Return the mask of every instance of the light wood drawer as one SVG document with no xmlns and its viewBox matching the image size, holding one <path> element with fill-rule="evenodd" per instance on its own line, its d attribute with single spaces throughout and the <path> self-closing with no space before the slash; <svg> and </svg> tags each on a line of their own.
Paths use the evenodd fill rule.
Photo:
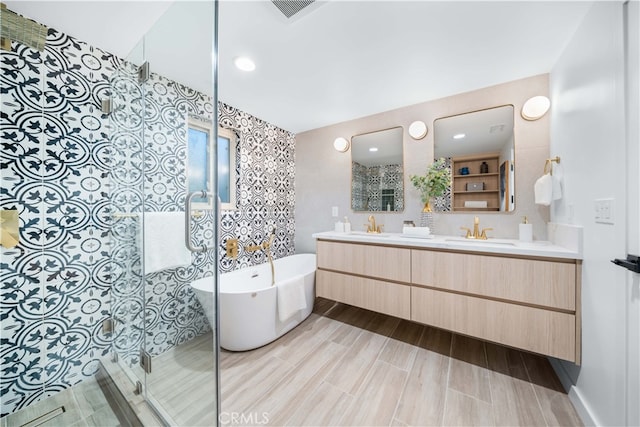
<svg viewBox="0 0 640 427">
<path fill-rule="evenodd" d="M 411 278 L 411 250 L 407 249 L 369 245 L 363 245 L 337 242 L 317 241 L 317 267 L 332 270 L 409 283 Z"/>
<path fill-rule="evenodd" d="M 336 301 L 401 318 L 410 319 L 411 313 L 411 286 L 397 284 L 321 270 L 316 270 L 316 295 Z"/>
<path fill-rule="evenodd" d="M 575 316 L 570 314 L 485 299 L 429 289 L 412 287 L 411 291 L 412 315 L 411 320 L 459 333 L 502 344 L 571 361 L 576 360 L 575 325 Z"/>
<path fill-rule="evenodd" d="M 570 311 L 575 311 L 576 263 L 570 263 L 468 254 L 420 250 L 412 250 L 412 282 L 415 284 L 507 300 L 517 301 L 522 303 Z"/>
</svg>

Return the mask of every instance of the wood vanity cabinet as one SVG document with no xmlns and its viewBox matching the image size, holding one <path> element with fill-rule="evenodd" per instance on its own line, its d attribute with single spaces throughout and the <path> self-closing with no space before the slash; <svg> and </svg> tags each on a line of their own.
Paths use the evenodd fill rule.
<svg viewBox="0 0 640 427">
<path fill-rule="evenodd" d="M 579 363 L 578 339 L 580 327 L 577 315 L 579 304 L 579 264 L 576 260 L 509 256 L 412 249 L 412 320 L 482 339 Z"/>
<path fill-rule="evenodd" d="M 317 241 L 316 295 L 355 306 L 405 319 L 411 319 L 411 288 L 410 284 L 411 270 L 411 249 L 361 244 L 326 241 Z"/>
<path fill-rule="evenodd" d="M 317 240 L 317 259 L 316 292 L 318 296 L 509 346 L 562 359 L 580 363 L 580 261 L 573 259 L 535 257 L 381 245 Z"/>
</svg>

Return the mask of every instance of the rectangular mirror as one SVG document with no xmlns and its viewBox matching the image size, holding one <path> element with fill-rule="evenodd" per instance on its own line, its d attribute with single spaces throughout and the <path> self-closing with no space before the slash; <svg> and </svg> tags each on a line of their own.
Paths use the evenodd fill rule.
<svg viewBox="0 0 640 427">
<path fill-rule="evenodd" d="M 352 169 L 351 190 L 351 202 L 352 210 L 356 212 L 380 212 L 384 211 L 393 212 L 402 212 L 404 208 L 403 139 L 403 127 L 394 128 L 353 136 L 351 140 Z"/>
<path fill-rule="evenodd" d="M 452 171 L 452 188 L 433 204 L 442 212 L 460 212 L 481 211 L 512 212 L 515 208 L 515 174 L 514 105 L 507 105 L 434 120 L 434 158 L 445 158 Z"/>
</svg>

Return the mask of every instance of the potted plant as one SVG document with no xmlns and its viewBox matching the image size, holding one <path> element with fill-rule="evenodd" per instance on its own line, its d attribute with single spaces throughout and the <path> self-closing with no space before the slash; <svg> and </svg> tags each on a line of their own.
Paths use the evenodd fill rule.
<svg viewBox="0 0 640 427">
<path fill-rule="evenodd" d="M 446 190 L 451 184 L 451 173 L 450 168 L 446 166 L 446 161 L 443 157 L 436 160 L 428 167 L 425 175 L 410 175 L 410 179 L 413 185 L 421 194 L 421 199 L 424 204 L 423 212 L 433 212 L 430 204 L 431 198 L 442 196 Z"/>
</svg>

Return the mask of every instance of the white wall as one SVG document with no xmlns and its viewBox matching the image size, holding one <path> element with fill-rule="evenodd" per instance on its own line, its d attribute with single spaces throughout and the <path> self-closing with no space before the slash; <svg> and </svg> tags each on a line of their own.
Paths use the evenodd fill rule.
<svg viewBox="0 0 640 427">
<path fill-rule="evenodd" d="M 620 2 L 596 2 L 578 29 L 550 74 L 550 88 L 552 105 L 551 130 L 551 154 L 561 156 L 565 179 L 565 197 L 551 208 L 551 221 L 580 224 L 584 227 L 584 252 L 582 294 L 582 367 L 563 362 L 558 365 L 575 385 L 569 394 L 586 422 L 601 425 L 627 425 L 627 403 L 628 359 L 627 338 L 628 310 L 631 304 L 627 295 L 627 272 L 609 261 L 626 255 L 627 207 L 625 117 L 623 7 Z M 615 225 L 594 223 L 594 199 L 615 198 Z"/>
<path fill-rule="evenodd" d="M 629 204 L 627 220 L 628 228 L 627 252 L 636 255 L 640 255 L 640 1 L 627 2 L 628 23 L 627 27 L 627 74 L 626 78 L 627 108 L 627 181 L 628 185 L 627 198 Z M 627 280 L 627 298 L 630 303 L 628 309 L 628 355 L 627 410 L 628 414 L 627 425 L 640 425 L 640 275 L 629 272 Z"/>
<path fill-rule="evenodd" d="M 433 121 L 438 118 L 509 104 L 514 104 L 516 210 L 511 213 L 479 213 L 481 227 L 492 227 L 491 237 L 518 238 L 518 225 L 525 214 L 534 226 L 534 238 L 546 239 L 546 223 L 549 219 L 549 208 L 534 205 L 533 184 L 542 173 L 545 159 L 549 156 L 549 114 L 534 122 L 523 120 L 519 113 L 525 101 L 532 96 L 548 94 L 548 74 L 523 79 L 402 108 L 302 133 L 296 135 L 296 252 L 315 252 L 315 242 L 311 234 L 332 229 L 337 218 L 331 218 L 331 206 L 339 206 L 340 218 L 348 215 L 354 230 L 363 230 L 369 213 L 355 213 L 351 210 L 350 199 L 351 157 L 350 152 L 340 153 L 333 148 L 333 140 L 340 135 L 348 139 L 353 135 L 399 126 L 404 126 L 405 210 L 401 213 L 376 213 L 376 221 L 385 225 L 385 231 L 400 232 L 403 220 L 413 220 L 418 224 L 422 205 L 419 194 L 409 183 L 409 174 L 424 174 L 427 166 L 433 161 Z M 435 213 L 436 234 L 460 234 L 460 226 L 472 226 L 474 214 L 454 213 Z M 408 134 L 408 125 L 415 120 L 423 120 L 429 128 L 428 136 L 416 142 Z"/>
</svg>

